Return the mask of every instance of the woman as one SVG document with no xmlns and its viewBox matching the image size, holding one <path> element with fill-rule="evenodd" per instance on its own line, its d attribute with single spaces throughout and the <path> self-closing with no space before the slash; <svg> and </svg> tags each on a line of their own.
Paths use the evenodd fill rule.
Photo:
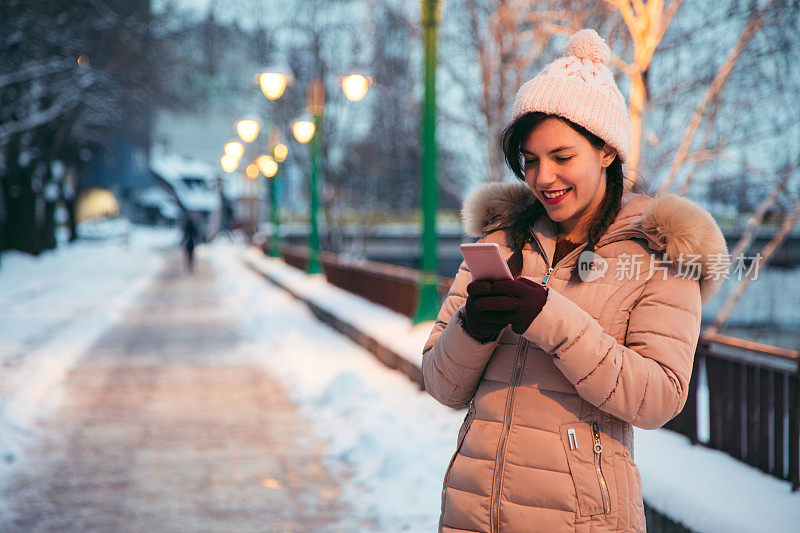
<svg viewBox="0 0 800 533">
<path fill-rule="evenodd" d="M 700 327 L 701 305 L 718 290 L 729 269 L 725 239 L 711 216 L 697 204 L 672 194 L 653 198 L 625 187 L 622 166 L 627 155 L 630 131 L 625 102 L 607 66 L 610 50 L 594 30 L 581 30 L 570 39 L 565 54 L 520 88 L 514 103 L 514 119 L 502 136 L 506 161 L 521 183 L 488 185 L 466 198 L 462 215 L 468 232 L 502 247 L 515 280 L 475 282 L 463 262 L 424 349 L 422 367 L 426 388 L 437 401 L 454 408 L 469 407 L 444 481 L 440 532 L 592 531 L 646 531 L 640 475 L 633 459 L 633 428 L 658 429 L 680 412 L 685 404 Z"/>
</svg>

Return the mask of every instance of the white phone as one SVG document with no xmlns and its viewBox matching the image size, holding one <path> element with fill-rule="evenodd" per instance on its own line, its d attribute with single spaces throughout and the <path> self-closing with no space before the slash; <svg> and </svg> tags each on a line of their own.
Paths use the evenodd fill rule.
<svg viewBox="0 0 800 533">
<path fill-rule="evenodd" d="M 460 250 L 465 260 L 474 280 L 491 280 L 514 279 L 506 261 L 503 256 L 500 246 L 496 243 L 466 243 L 460 245 Z"/>
</svg>

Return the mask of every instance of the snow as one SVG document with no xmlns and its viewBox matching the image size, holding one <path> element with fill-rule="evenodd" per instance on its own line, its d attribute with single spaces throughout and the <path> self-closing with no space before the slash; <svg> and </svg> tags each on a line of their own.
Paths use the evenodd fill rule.
<svg viewBox="0 0 800 533">
<path fill-rule="evenodd" d="M 208 212 L 215 211 L 219 206 L 219 197 L 215 191 L 216 169 L 204 162 L 199 160 L 181 157 L 174 154 L 169 154 L 159 149 L 152 149 L 150 156 L 150 167 L 152 171 L 170 184 L 186 208 L 192 211 L 204 211 Z M 194 185 L 188 185 L 185 179 L 201 182 Z"/>
<path fill-rule="evenodd" d="M 324 310 L 333 314 L 386 346 L 392 347 L 395 352 L 420 367 L 422 359 L 422 348 L 432 329 L 433 322 L 424 322 L 414 326 L 407 317 L 345 291 L 328 283 L 323 276 L 309 276 L 297 269 L 287 268 L 282 261 L 267 257 L 255 249 L 248 249 L 245 257 L 301 298 L 312 300 Z"/>
<path fill-rule="evenodd" d="M 800 524 L 800 492 L 792 493 L 790 485 L 741 462 L 722 452 L 692 445 L 687 437 L 665 430 L 646 431 L 635 428 L 635 460 L 640 470 L 645 498 L 650 505 L 673 517 L 694 531 L 735 533 L 756 532 L 797 532 Z"/>
<path fill-rule="evenodd" d="M 69 370 L 86 351 L 122 314 L 160 267 L 162 260 L 157 248 L 176 244 L 180 238 L 173 231 L 138 229 L 130 235 L 127 246 L 121 240 L 91 241 L 77 241 L 71 245 L 33 257 L 16 251 L 4 252 L 0 261 L 0 358 L 3 371 L 0 375 L 0 462 L 0 480 L 4 477 L 6 469 L 22 461 L 26 442 L 33 437 L 36 418 L 44 415 L 59 405 L 58 387 Z"/>
</svg>

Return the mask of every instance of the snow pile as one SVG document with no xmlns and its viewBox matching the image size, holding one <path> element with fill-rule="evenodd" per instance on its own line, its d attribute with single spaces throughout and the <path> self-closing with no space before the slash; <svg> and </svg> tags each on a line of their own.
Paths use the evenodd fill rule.
<svg viewBox="0 0 800 533">
<path fill-rule="evenodd" d="M 247 260 L 257 264 L 262 271 L 267 272 L 282 285 L 301 297 L 313 300 L 317 305 L 375 339 L 382 344 L 391 348 L 399 355 L 418 366 L 422 360 L 422 347 L 427 340 L 433 326 L 433 322 L 424 322 L 414 326 L 407 317 L 327 283 L 324 276 L 309 276 L 299 270 L 287 267 L 282 261 L 267 257 L 256 249 L 249 249 L 246 253 Z"/>
<path fill-rule="evenodd" d="M 651 506 L 669 515 L 694 531 L 703 532 L 751 533 L 756 532 L 787 533 L 800 531 L 800 492 L 791 493 L 791 483 L 770 476 L 719 451 L 692 445 L 687 437 L 667 430 L 648 431 L 635 428 L 635 461 L 640 470 L 645 498 Z"/>
</svg>

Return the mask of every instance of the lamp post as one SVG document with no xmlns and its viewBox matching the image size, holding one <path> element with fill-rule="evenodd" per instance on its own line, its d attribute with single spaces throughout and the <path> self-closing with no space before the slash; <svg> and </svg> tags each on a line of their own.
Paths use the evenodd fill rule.
<svg viewBox="0 0 800 533">
<path fill-rule="evenodd" d="M 311 173 L 308 192 L 309 200 L 309 259 L 307 264 L 306 273 L 314 274 L 323 272 L 319 261 L 319 239 L 317 219 L 318 199 L 317 180 L 318 168 L 318 122 L 321 122 L 317 116 L 310 116 L 306 115 L 295 121 L 292 126 L 293 135 L 298 142 L 302 144 L 310 143 Z"/>
<path fill-rule="evenodd" d="M 435 132 L 436 98 L 436 86 L 437 28 L 441 12 L 441 0 L 421 0 L 424 50 L 424 97 L 422 123 L 422 184 L 421 188 L 423 213 L 422 258 L 422 274 L 418 289 L 418 302 L 413 321 L 417 323 L 436 319 L 439 303 L 438 286 L 439 279 L 437 251 L 436 215 L 438 202 L 436 167 L 437 158 Z"/>
<path fill-rule="evenodd" d="M 280 222 L 279 207 L 277 189 L 278 181 L 281 176 L 282 163 L 284 162 L 288 154 L 288 149 L 286 145 L 279 142 L 281 140 L 275 135 L 273 153 L 273 157 L 276 164 L 274 176 L 269 181 L 269 191 L 271 210 L 270 208 L 272 227 L 272 235 L 270 251 L 271 257 L 280 257 Z"/>
<path fill-rule="evenodd" d="M 268 146 L 273 152 L 274 173 L 270 175 L 262 169 L 262 173 L 267 177 L 269 185 L 270 211 L 270 216 L 272 228 L 272 235 L 270 247 L 270 257 L 280 257 L 280 233 L 279 228 L 280 220 L 276 182 L 279 178 L 280 170 L 280 164 L 286 159 L 286 146 L 279 142 L 277 127 L 273 127 Z M 292 72 L 284 62 L 276 62 L 255 77 L 266 99 L 276 100 L 282 96 L 287 86 L 293 83 L 294 77 Z M 272 171 L 272 165 L 268 170 Z M 278 146 L 282 147 L 279 151 Z"/>
<path fill-rule="evenodd" d="M 317 221 L 319 205 L 319 184 L 322 174 L 321 140 L 323 131 L 325 98 L 324 81 L 320 78 L 315 78 L 309 86 L 307 96 L 308 116 L 296 121 L 293 125 L 293 133 L 297 141 L 301 143 L 310 143 L 310 150 L 311 170 L 309 188 L 309 246 L 310 252 L 306 272 L 310 274 L 322 273 L 320 257 L 319 230 Z M 359 74 L 340 77 L 340 82 L 346 97 L 352 101 L 358 101 L 364 98 L 372 79 Z"/>
<path fill-rule="evenodd" d="M 243 211 L 246 211 L 246 217 L 247 223 L 246 232 L 249 239 L 253 238 L 255 234 L 258 222 L 257 207 L 257 199 L 253 190 L 254 188 L 251 182 L 258 176 L 259 171 L 257 166 L 252 162 L 253 156 L 252 144 L 257 138 L 261 128 L 260 121 L 254 118 L 246 118 L 236 122 L 234 127 L 239 137 L 248 147 L 242 146 L 242 151 L 245 155 L 247 161 L 252 161 L 244 167 L 244 171 L 242 193 L 242 199 Z M 232 143 L 227 143 L 226 150 L 230 148 L 231 152 L 226 152 L 232 155 L 240 150 Z"/>
</svg>

